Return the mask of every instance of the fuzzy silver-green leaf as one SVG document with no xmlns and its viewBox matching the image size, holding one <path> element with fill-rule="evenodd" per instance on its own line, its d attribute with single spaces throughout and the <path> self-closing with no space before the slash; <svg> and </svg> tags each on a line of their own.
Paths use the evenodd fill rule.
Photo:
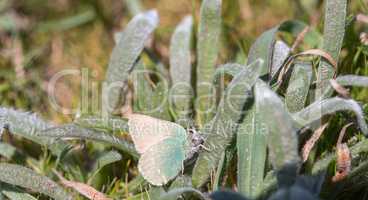
<svg viewBox="0 0 368 200">
<path fill-rule="evenodd" d="M 84 128 L 75 124 L 68 124 L 44 130 L 37 135 L 40 136 L 44 136 L 52 138 L 63 138 L 82 139 L 86 139 L 105 143 L 106 144 L 111 145 L 131 155 L 136 158 L 138 158 L 138 154 L 132 144 L 117 136 L 110 134 L 98 131 L 91 129 Z"/>
<path fill-rule="evenodd" d="M 172 108 L 176 116 L 176 121 L 180 121 L 179 123 L 183 125 L 188 122 L 191 112 L 190 107 L 193 94 L 191 83 L 191 78 L 192 72 L 191 67 L 191 39 L 193 23 L 193 20 L 191 16 L 186 16 L 182 21 L 177 27 L 171 39 L 170 54 L 170 72 L 172 83 L 172 97 L 170 105 Z"/>
<path fill-rule="evenodd" d="M 288 164 L 294 164 L 299 162 L 300 160 L 298 153 L 298 140 L 297 136 L 296 131 L 293 126 L 293 121 L 291 117 L 286 110 L 282 101 L 265 83 L 259 81 L 255 86 L 255 97 L 256 105 L 259 106 L 259 113 L 263 123 L 260 124 L 260 128 L 267 130 L 267 141 L 270 152 L 269 158 L 274 168 L 279 169 Z"/>
<path fill-rule="evenodd" d="M 35 192 L 41 193 L 51 197 L 57 200 L 72 200 L 72 196 L 65 192 L 65 190 L 49 178 L 45 176 L 38 174 L 32 170 L 28 168 L 22 166 L 11 164 L 4 163 L 0 163 L 0 181 L 13 185 L 14 185 L 29 189 Z"/>
<path fill-rule="evenodd" d="M 325 4 L 325 17 L 323 37 L 323 50 L 330 54 L 335 61 L 338 62 L 339 57 L 342 46 L 345 33 L 345 29 L 347 9 L 347 0 L 327 0 Z M 317 87 L 316 94 L 315 92 L 316 99 L 322 99 L 328 97 L 332 94 L 331 92 L 327 93 L 325 91 L 328 87 L 329 83 L 329 79 L 333 78 L 336 69 L 329 63 L 325 61 L 321 60 L 318 68 Z"/>
<path fill-rule="evenodd" d="M 193 186 L 199 186 L 205 183 L 208 179 L 211 170 L 215 170 L 221 157 L 221 156 L 232 139 L 236 130 L 238 122 L 243 114 L 243 108 L 250 99 L 252 95 L 251 93 L 251 89 L 265 66 L 263 60 L 258 60 L 246 67 L 236 76 L 233 79 L 225 91 L 221 100 L 216 114 L 212 121 L 205 126 L 201 131 L 206 138 L 204 145 L 211 150 L 200 153 L 193 171 Z"/>
<path fill-rule="evenodd" d="M 365 121 L 363 112 L 360 105 L 356 101 L 349 99 L 345 99 L 338 97 L 317 101 L 300 111 L 294 114 L 293 113 L 293 117 L 299 127 L 303 127 L 321 119 L 323 116 L 327 115 L 332 114 L 339 111 L 351 111 L 355 113 L 358 124 L 362 132 L 366 135 L 368 135 L 368 127 Z"/>
<path fill-rule="evenodd" d="M 57 141 L 53 138 L 41 137 L 37 136 L 38 133 L 43 130 L 52 127 L 53 125 L 45 121 L 36 115 L 28 112 L 24 112 L 11 109 L 7 108 L 0 108 L 0 129 L 7 128 L 11 133 L 19 135 L 36 143 L 42 145 L 47 146 L 54 154 L 58 155 L 67 147 L 66 143 L 61 141 Z"/>
<path fill-rule="evenodd" d="M 112 113 L 121 105 L 121 100 L 127 89 L 127 81 L 130 73 L 133 69 L 134 65 L 142 51 L 147 40 L 158 24 L 158 14 L 154 9 L 137 15 L 131 20 L 125 29 L 118 43 L 113 50 L 111 56 L 106 75 L 104 92 L 103 95 L 103 109 L 108 113 Z"/>
<path fill-rule="evenodd" d="M 304 63 L 298 62 L 294 64 L 293 71 L 290 78 L 288 85 L 287 91 L 285 97 L 285 101 L 288 111 L 292 113 L 297 112 L 304 108 L 306 104 L 310 86 L 311 84 L 313 74 L 312 63 Z"/>
<path fill-rule="evenodd" d="M 212 77 L 214 73 L 218 55 L 220 39 L 222 20 L 221 16 L 222 0 L 204 0 L 201 7 L 200 14 L 200 18 L 198 34 L 197 49 L 197 75 L 196 73 L 197 79 L 196 87 L 197 89 L 197 96 L 200 97 L 196 103 L 197 119 L 198 124 L 203 125 L 211 119 L 212 112 L 210 111 L 211 107 L 215 103 L 214 99 L 207 95 L 213 95 L 214 91 L 211 85 Z"/>
</svg>

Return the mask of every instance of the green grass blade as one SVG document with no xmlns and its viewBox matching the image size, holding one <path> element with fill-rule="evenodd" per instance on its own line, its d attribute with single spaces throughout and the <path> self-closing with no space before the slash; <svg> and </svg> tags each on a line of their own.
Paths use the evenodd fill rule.
<svg viewBox="0 0 368 200">
<path fill-rule="evenodd" d="M 9 144 L 0 142 L 0 155 L 8 159 L 12 159 L 16 154 L 17 153 L 17 149 L 13 146 Z"/>
<path fill-rule="evenodd" d="M 276 34 L 279 28 L 279 26 L 275 26 L 277 27 L 272 28 L 261 34 L 256 40 L 251 47 L 249 51 L 248 58 L 248 64 L 253 62 L 258 59 L 263 59 L 265 63 L 265 67 L 261 73 L 261 77 L 269 73 L 269 71 L 272 67 L 272 63 L 273 51 L 275 43 L 275 40 Z"/>
<path fill-rule="evenodd" d="M 110 152 L 105 152 L 97 157 L 93 165 L 91 172 L 92 172 L 89 176 L 89 184 L 95 176 L 95 175 L 99 173 L 100 170 L 106 166 L 113 163 L 121 160 L 122 158 L 122 156 L 116 151 L 108 151 Z"/>
<path fill-rule="evenodd" d="M 26 161 L 26 156 L 18 151 L 15 147 L 11 145 L 6 143 L 0 142 L 0 156 L 2 156 L 8 159 L 9 160 L 15 161 L 17 163 L 24 163 L 25 159 Z"/>
<path fill-rule="evenodd" d="M 138 174 L 140 175 L 138 175 L 128 183 L 126 187 L 127 187 L 127 190 L 134 193 L 135 192 L 141 189 L 146 188 L 147 188 L 149 184 L 146 182 L 142 175 Z"/>
<path fill-rule="evenodd" d="M 198 199 L 203 200 L 208 200 L 203 193 L 198 190 L 188 187 L 184 187 L 186 188 L 178 188 L 171 190 L 168 192 L 160 196 L 159 200 L 177 200 L 181 195 L 189 193 L 195 196 L 197 200 Z"/>
<path fill-rule="evenodd" d="M 172 95 L 179 97 L 177 99 L 173 97 L 171 105 L 174 112 L 176 116 L 176 121 L 184 121 L 184 123 L 179 123 L 183 125 L 188 120 L 191 113 L 190 106 L 193 95 L 191 84 L 191 42 L 192 34 L 193 20 L 191 16 L 186 16 L 182 21 L 177 27 L 171 39 L 170 54 L 170 72 L 172 83 Z"/>
<path fill-rule="evenodd" d="M 223 185 L 222 185 L 224 180 L 225 174 L 235 154 L 236 148 L 231 146 L 225 150 L 221 156 L 221 157 L 218 164 L 217 169 L 213 182 L 213 186 L 212 190 L 215 191 L 219 190 L 221 189 Z"/>
<path fill-rule="evenodd" d="M 151 110 L 151 112 L 149 115 L 153 117 L 158 118 L 169 121 L 173 120 L 171 118 L 169 104 L 168 96 L 168 91 L 169 91 L 167 82 L 161 81 L 160 82 L 156 84 L 156 88 L 153 90 L 152 99 L 151 99 L 154 110 Z"/>
<path fill-rule="evenodd" d="M 345 29 L 347 9 L 347 0 L 327 0 L 325 4 L 325 18 L 323 38 L 323 50 L 330 54 L 335 61 L 338 62 L 339 57 L 342 46 L 345 33 Z M 319 65 L 318 72 L 317 82 L 316 99 L 319 99 L 328 97 L 333 93 L 328 93 L 324 92 L 328 87 L 329 83 L 329 79 L 332 79 L 335 73 L 335 70 L 333 66 L 327 62 L 322 60 Z"/>
<path fill-rule="evenodd" d="M 190 187 L 192 186 L 191 177 L 192 176 L 188 175 L 182 174 L 184 175 L 179 175 L 172 183 L 170 186 L 169 191 L 173 189 L 186 187 Z"/>
<path fill-rule="evenodd" d="M 81 127 L 75 124 L 68 124 L 60 126 L 44 130 L 37 135 L 41 136 L 45 136 L 53 138 L 67 138 L 86 139 L 105 143 L 106 144 L 111 145 L 131 155 L 136 158 L 138 158 L 138 154 L 135 149 L 134 145 L 117 136 L 94 130 Z"/>
<path fill-rule="evenodd" d="M 304 23 L 299 21 L 293 20 L 289 20 L 291 21 L 286 21 L 281 24 L 274 27 L 266 31 L 259 36 L 253 44 L 250 49 L 248 56 L 248 63 L 252 63 L 255 60 L 259 58 L 264 60 L 267 67 L 261 74 L 261 77 L 269 73 L 272 75 L 276 74 L 277 70 L 281 67 L 281 64 L 286 58 L 290 52 L 287 46 L 282 45 L 279 41 L 277 45 L 276 38 L 278 31 L 285 31 L 291 33 L 295 38 L 307 25 Z M 311 31 L 311 32 L 305 36 L 312 41 L 316 41 L 318 35 L 315 31 Z"/>
<path fill-rule="evenodd" d="M 201 7 L 197 46 L 197 75 L 197 84 L 196 88 L 197 92 L 197 96 L 200 98 L 196 104 L 196 111 L 201 113 L 197 113 L 197 123 L 201 126 L 208 122 L 211 118 L 212 113 L 203 111 L 209 111 L 211 107 L 215 105 L 215 99 L 207 96 L 215 94 L 212 88 L 210 88 L 212 77 L 214 73 L 218 55 L 222 22 L 221 13 L 222 4 L 222 0 L 204 0 Z"/>
<path fill-rule="evenodd" d="M 109 65 L 107 70 L 105 82 L 106 82 L 103 95 L 103 104 L 102 102 L 103 111 L 112 114 L 120 105 L 122 96 L 125 94 L 127 87 L 127 83 L 128 77 L 144 47 L 146 41 L 157 26 L 159 21 L 157 12 L 154 10 L 139 14 L 131 20 L 125 29 L 118 43 L 112 52 Z"/>
<path fill-rule="evenodd" d="M 262 189 L 262 185 L 263 181 L 266 158 L 267 143 L 265 135 L 267 134 L 266 130 L 262 127 L 262 123 L 265 123 L 260 116 L 259 110 L 260 112 L 259 104 L 254 104 L 251 109 L 247 114 L 241 124 L 237 133 L 237 141 L 238 163 L 238 173 L 237 175 L 238 191 L 244 195 L 253 198 L 257 197 L 260 193 Z"/>
<path fill-rule="evenodd" d="M 295 39 L 296 37 L 309 25 L 301 21 L 295 20 L 290 20 L 281 24 L 279 29 L 284 32 L 290 33 Z M 318 48 L 321 46 L 322 40 L 322 35 L 315 28 L 311 27 L 310 26 L 310 30 L 305 34 L 304 38 L 303 43 L 307 44 L 306 48 L 311 49 Z"/>
<path fill-rule="evenodd" d="M 227 63 L 229 64 L 225 64 L 218 67 L 215 72 L 213 78 L 213 82 L 215 85 L 219 85 L 220 83 L 221 77 L 225 75 L 229 75 L 233 77 L 237 75 L 240 71 L 244 69 L 244 66 L 240 64 L 234 63 Z"/>
<path fill-rule="evenodd" d="M 313 164 L 312 173 L 315 174 L 327 169 L 328 165 L 334 160 L 336 159 L 336 153 L 332 153 L 327 155 Z M 352 158 L 356 158 L 363 154 L 364 153 L 368 152 L 368 140 L 366 139 L 365 139 L 361 141 L 350 147 L 349 147 L 351 155 Z"/>
<path fill-rule="evenodd" d="M 220 159 L 218 164 L 217 169 L 213 182 L 213 189 L 211 190 L 216 191 L 220 189 L 221 185 L 223 178 L 226 166 L 226 152 L 227 151 L 223 152 Z"/>
<path fill-rule="evenodd" d="M 143 8 L 141 0 L 124 0 L 129 12 L 131 16 L 133 16 L 137 15 L 143 11 Z"/>
<path fill-rule="evenodd" d="M 169 90 L 168 87 L 169 86 L 167 80 L 162 77 L 165 75 L 146 69 L 143 61 L 139 60 L 137 64 L 136 68 L 133 73 L 133 83 L 134 87 L 135 95 L 133 99 L 133 108 L 134 112 L 148 115 L 153 117 L 171 121 L 171 118 L 169 110 L 168 93 Z M 160 77 L 160 82 L 155 83 L 151 81 L 149 75 L 152 73 L 154 73 Z"/>
<path fill-rule="evenodd" d="M 92 8 L 89 9 L 81 12 L 73 16 L 64 18 L 64 19 L 50 21 L 41 23 L 36 27 L 37 31 L 43 32 L 58 31 L 64 31 L 80 26 L 89 22 L 93 21 L 96 17 L 97 16 L 95 10 Z"/>
<path fill-rule="evenodd" d="M 2 192 L 8 199 L 13 200 L 37 200 L 36 198 L 31 195 L 26 193 L 15 187 L 4 183 L 0 183 L 0 196 Z"/>
<path fill-rule="evenodd" d="M 313 72 L 312 63 L 305 62 L 298 62 L 294 64 L 293 71 L 290 78 L 287 90 L 285 97 L 285 100 L 288 111 L 292 113 L 297 112 L 301 110 L 305 107 L 307 100 L 308 95 L 310 86 L 312 81 Z"/>
<path fill-rule="evenodd" d="M 47 146 L 54 154 L 59 155 L 66 147 L 67 149 L 67 144 L 63 142 L 59 141 L 54 141 L 56 140 L 52 138 L 42 137 L 37 137 L 36 134 L 42 130 L 52 127 L 53 125 L 45 121 L 40 118 L 35 114 L 15 110 L 6 108 L 0 108 L 0 130 L 5 127 L 12 133 L 17 134 L 23 137 L 43 146 Z"/>
<path fill-rule="evenodd" d="M 336 80 L 340 85 L 345 86 L 353 86 L 364 87 L 368 87 L 368 77 L 366 76 L 347 75 L 346 75 L 342 76 L 340 76 L 336 78 Z"/>
<path fill-rule="evenodd" d="M 85 116 L 79 117 L 74 120 L 75 123 L 85 128 L 90 128 L 100 130 L 105 130 L 111 132 L 120 132 L 118 131 L 124 132 L 128 132 L 129 128 L 128 129 L 128 124 L 126 119 L 124 119 L 116 117 L 103 118 L 99 116 L 94 116 L 90 115 L 92 116 Z"/>
<path fill-rule="evenodd" d="M 368 77 L 363 76 L 351 75 L 342 75 L 344 76 L 340 76 L 335 79 L 337 83 L 341 85 L 342 86 L 347 86 L 364 87 L 368 87 Z M 324 90 L 324 94 L 331 94 L 336 90 L 332 87 L 331 82 L 330 82 L 326 89 Z"/>
<path fill-rule="evenodd" d="M 265 131 L 262 127 L 262 123 L 259 111 L 258 104 L 255 104 L 247 114 L 239 129 L 237 137 L 238 157 L 238 183 L 239 191 L 245 195 L 255 197 L 261 193 L 266 156 L 266 150 L 267 144 L 265 136 Z M 277 72 L 289 55 L 290 49 L 288 46 L 280 41 L 276 42 L 275 38 L 278 31 L 288 26 L 295 28 L 292 24 L 295 21 L 288 21 L 267 31 L 257 38 L 256 42 L 251 47 L 248 57 L 248 62 L 253 62 L 256 58 L 261 58 L 265 60 L 265 67 L 261 73 L 262 77 L 270 72 L 272 77 Z M 294 33 L 296 34 L 303 30 L 300 28 Z"/>
<path fill-rule="evenodd" d="M 13 185 L 14 185 L 29 189 L 35 192 L 41 193 L 51 197 L 57 200 L 71 200 L 72 196 L 65 192 L 63 188 L 47 177 L 42 175 L 38 174 L 32 170 L 18 165 L 4 163 L 0 163 L 0 181 Z"/>
<path fill-rule="evenodd" d="M 327 115 L 332 114 L 339 111 L 351 111 L 355 113 L 357 120 L 359 126 L 362 132 L 366 135 L 368 135 L 368 127 L 365 121 L 363 112 L 360 105 L 356 101 L 349 99 L 344 99 L 337 97 L 327 99 L 315 102 L 297 113 L 293 114 L 293 118 L 299 127 L 303 127 L 310 124 L 316 120 L 320 120 L 323 116 Z"/>
<path fill-rule="evenodd" d="M 151 100 L 152 100 L 153 96 L 153 89 L 148 80 L 147 80 L 150 71 L 146 69 L 146 68 L 142 60 L 140 59 L 137 63 L 135 69 L 132 74 L 133 74 L 134 95 L 133 102 L 133 106 L 134 112 L 145 113 L 146 113 L 154 109 L 154 106 Z"/>
<path fill-rule="evenodd" d="M 285 43 L 283 41 L 277 40 L 275 43 L 273 55 L 272 60 L 271 73 L 271 77 L 273 77 L 279 70 L 283 65 L 284 61 L 288 58 L 291 51 L 290 47 Z"/>
<path fill-rule="evenodd" d="M 206 138 L 204 145 L 211 150 L 200 153 L 193 171 L 193 185 L 197 187 L 204 184 L 208 180 L 211 170 L 215 170 L 221 157 L 227 146 L 233 138 L 236 126 L 243 113 L 242 110 L 251 97 L 250 90 L 255 83 L 264 67 L 264 62 L 261 60 L 257 60 L 256 62 L 246 67 L 235 77 L 233 79 L 225 91 L 219 105 L 218 110 L 213 120 L 204 127 L 201 131 Z M 238 98 L 233 98 L 234 95 Z"/>
<path fill-rule="evenodd" d="M 165 194 L 166 194 L 166 191 L 161 187 L 153 187 L 149 189 L 151 190 L 146 191 L 131 197 L 129 197 L 129 200 L 152 200 L 161 199 L 160 197 Z"/>
<path fill-rule="evenodd" d="M 259 108 L 260 119 L 262 119 L 260 125 L 262 128 L 266 128 L 267 136 L 266 134 L 268 146 L 270 151 L 269 156 L 271 162 L 275 169 L 280 169 L 284 166 L 288 164 L 294 164 L 299 162 L 300 160 L 298 153 L 298 140 L 296 132 L 293 127 L 293 122 L 291 117 L 285 109 L 284 104 L 280 98 L 263 82 L 258 82 L 255 86 L 255 98 L 256 104 Z"/>
</svg>

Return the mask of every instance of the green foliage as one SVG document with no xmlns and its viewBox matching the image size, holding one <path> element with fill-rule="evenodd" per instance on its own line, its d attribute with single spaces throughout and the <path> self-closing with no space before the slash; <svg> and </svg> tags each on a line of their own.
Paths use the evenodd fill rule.
<svg viewBox="0 0 368 200">
<path fill-rule="evenodd" d="M 145 42 L 156 27 L 159 21 L 157 12 L 152 10 L 144 13 L 139 14 L 132 19 L 125 29 L 117 45 L 114 49 L 111 56 L 109 66 L 106 73 L 106 87 L 103 96 L 103 109 L 109 113 L 113 113 L 120 104 L 120 98 L 124 95 L 127 89 L 126 83 L 127 85 L 128 76 L 133 69 L 134 65 L 142 51 L 144 47 Z"/>
<path fill-rule="evenodd" d="M 37 134 L 37 136 L 41 136 L 49 138 L 69 138 L 84 139 L 93 140 L 98 142 L 102 142 L 106 144 L 111 145 L 131 155 L 137 159 L 138 155 L 133 145 L 122 138 L 107 133 L 101 132 L 91 129 L 84 128 L 79 126 L 75 124 L 68 124 L 64 125 L 43 130 L 43 131 Z"/>
<path fill-rule="evenodd" d="M 92 167 L 91 173 L 90 173 L 88 182 L 92 182 L 93 178 L 106 166 L 110 164 L 121 160 L 122 158 L 122 157 L 118 152 L 114 151 L 108 151 L 110 152 L 105 152 L 98 156 L 95 161 Z"/>
<path fill-rule="evenodd" d="M 338 97 L 327 99 L 315 102 L 297 113 L 293 115 L 294 120 L 297 122 L 298 126 L 303 127 L 317 120 L 321 119 L 324 115 L 332 114 L 338 111 L 351 111 L 355 113 L 358 124 L 362 132 L 366 135 L 368 134 L 368 127 L 365 121 L 363 112 L 360 105 L 356 101 L 343 99 Z"/>
<path fill-rule="evenodd" d="M 22 191 L 14 186 L 9 185 L 4 183 L 0 183 L 0 187 L 2 192 L 5 196 L 11 200 L 37 200 L 36 198 L 29 194 L 23 191 Z"/>
<path fill-rule="evenodd" d="M 308 92 L 311 85 L 312 77 L 312 64 L 310 63 L 295 63 L 293 69 L 289 82 L 286 94 L 285 101 L 289 112 L 293 113 L 299 111 L 304 108 L 307 102 Z"/>
<path fill-rule="evenodd" d="M 267 129 L 267 141 L 270 151 L 270 160 L 275 169 L 278 170 L 287 165 L 294 164 L 299 162 L 298 147 L 298 140 L 296 132 L 293 126 L 292 120 L 291 116 L 287 112 L 283 103 L 279 97 L 262 82 L 258 82 L 255 87 L 255 93 L 256 103 L 259 110 L 260 119 L 262 119 L 261 124 L 267 127 L 260 127 L 260 129 L 265 128 Z"/>
<path fill-rule="evenodd" d="M 4 108 L 0 108 L 0 133 L 4 128 L 8 129 L 12 133 L 17 134 L 38 144 L 48 146 L 48 148 L 58 156 L 66 147 L 67 149 L 67 144 L 63 142 L 56 141 L 52 138 L 37 137 L 37 134 L 41 131 L 52 126 L 52 125 L 38 117 L 36 114 L 18 111 L 12 109 Z"/>
<path fill-rule="evenodd" d="M 351 129 L 347 135 L 353 165 L 350 172 L 342 181 L 344 189 L 359 190 L 346 186 L 356 182 L 365 187 L 368 182 L 358 178 L 366 173 L 368 146 L 367 141 L 360 132 L 368 136 L 367 118 L 361 103 L 350 98 L 334 96 L 334 89 L 330 83 L 331 78 L 342 86 L 353 87 L 352 97 L 356 97 L 356 87 L 368 87 L 368 78 L 363 75 L 337 75 L 341 70 L 334 69 L 333 62 L 338 66 L 367 64 L 363 43 L 355 50 L 348 43 L 345 56 L 340 56 L 344 38 L 350 43 L 349 35 L 344 33 L 351 31 L 347 19 L 347 1 L 327 0 L 325 4 L 325 16 L 323 36 L 316 27 L 307 27 L 306 23 L 298 21 L 286 21 L 263 32 L 249 48 L 248 57 L 244 57 L 247 47 L 232 38 L 220 38 L 223 28 L 228 26 L 227 13 L 223 13 L 229 6 L 220 0 L 204 0 L 201 5 L 199 23 L 196 28 L 196 15 L 185 17 L 173 31 L 169 52 L 154 42 L 147 42 L 156 38 L 161 41 L 161 28 L 154 34 L 159 22 L 157 11 L 143 11 L 142 1 L 124 1 L 132 19 L 116 37 L 117 44 L 112 53 L 103 87 L 102 102 L 102 112 L 91 116 L 85 113 L 70 123 L 55 126 L 33 114 L 0 107 L 0 132 L 5 140 L 0 142 L 0 199 L 46 199 L 46 196 L 56 199 L 72 199 L 72 195 L 50 179 L 50 171 L 62 171 L 68 181 L 85 186 L 91 185 L 117 199 L 199 199 L 203 200 L 232 198 L 245 199 L 316 199 L 325 193 L 341 194 L 329 180 L 337 161 L 339 156 L 329 152 L 334 149 L 338 129 L 346 123 L 354 121 L 359 129 Z M 37 30 L 55 32 L 70 29 L 101 17 L 95 6 L 69 18 L 39 25 Z M 321 122 L 330 122 L 329 128 L 315 145 L 307 162 L 302 164 L 299 152 L 309 131 L 317 129 Z M 232 63 L 215 66 L 222 60 L 222 52 L 237 55 L 247 61 L 247 65 Z M 12 21 L 0 16 L 0 27 L 10 32 L 18 32 Z M 28 151 L 29 141 L 23 142 L 22 137 L 42 147 L 36 153 Z M 229 192 L 217 192 L 207 195 L 223 187 L 236 187 L 240 195 Z M 230 47 L 237 42 L 240 52 L 220 49 L 220 42 Z M 193 136 L 198 131 L 204 139 L 203 144 L 197 142 Z M 318 174 L 327 170 L 327 176 L 309 177 L 308 174 Z M 67 139 L 88 140 L 81 145 Z M 128 110 L 120 116 L 123 100 Z M 213 106 L 211 112 L 203 113 L 209 106 Z M 166 91 L 180 85 L 184 86 L 172 91 Z M 134 115 L 142 118 L 134 123 Z M 8 7 L 0 4 L 0 11 Z M 299 6 L 303 11 L 304 1 Z M 77 195 L 73 194 L 74 199 L 80 199 Z M 214 88 L 206 87 L 214 83 Z M 166 60 L 165 53 L 171 57 Z M 128 112 L 132 106 L 133 114 Z M 352 121 L 350 114 L 355 116 Z"/>
<path fill-rule="evenodd" d="M 239 192 L 246 196 L 253 197 L 257 197 L 260 193 L 262 189 L 263 180 L 264 176 L 264 169 L 266 162 L 266 158 L 267 142 L 266 140 L 267 130 L 264 126 L 265 121 L 260 116 L 260 107 L 259 102 L 256 101 L 245 117 L 243 122 L 241 124 L 238 132 L 237 133 L 237 142 L 238 164 L 238 184 Z"/>
<path fill-rule="evenodd" d="M 176 116 L 175 118 L 179 123 L 184 124 L 188 122 L 192 113 L 191 108 L 191 102 L 193 97 L 193 93 L 191 85 L 192 77 L 191 64 L 191 44 L 192 32 L 193 20 L 191 16 L 187 16 L 177 27 L 171 39 L 170 54 L 170 75 L 172 80 L 172 84 L 176 89 L 171 93 L 174 97 L 170 99 L 172 108 Z"/>
<path fill-rule="evenodd" d="M 0 181 L 10 184 L 19 186 L 24 188 L 31 189 L 32 191 L 41 193 L 49 196 L 57 200 L 71 200 L 72 196 L 65 192 L 65 190 L 50 179 L 44 176 L 40 175 L 29 169 L 18 165 L 2 163 L 0 165 Z"/>
<path fill-rule="evenodd" d="M 212 77 L 214 73 L 218 55 L 222 20 L 221 16 L 222 0 L 204 0 L 202 3 L 200 13 L 200 18 L 198 34 L 197 49 L 197 57 L 198 61 L 196 70 L 197 70 L 196 76 L 197 82 L 196 88 L 197 96 L 201 97 L 196 103 L 197 117 L 197 121 L 200 126 L 204 125 L 211 119 L 213 112 L 211 109 L 215 103 L 215 99 L 210 95 L 214 94 L 213 88 L 211 88 Z"/>
<path fill-rule="evenodd" d="M 244 104 L 250 101 L 251 96 L 250 92 L 252 88 L 264 67 L 264 63 L 261 59 L 256 61 L 243 69 L 231 82 L 225 91 L 220 103 L 216 114 L 214 118 L 204 130 L 203 128 L 202 134 L 206 136 L 204 145 L 208 147 L 211 151 L 205 151 L 200 154 L 193 171 L 193 186 L 200 186 L 207 182 L 210 170 L 215 170 L 223 152 L 232 140 L 237 127 L 237 123 L 240 119 L 243 113 L 242 112 Z M 244 97 L 236 99 L 231 99 L 232 95 L 240 95 Z"/>
<path fill-rule="evenodd" d="M 343 1 L 335 0 L 327 0 L 325 7 L 325 19 L 323 37 L 323 50 L 330 54 L 335 61 L 338 62 L 340 53 L 342 47 L 343 41 L 345 34 L 346 18 L 347 12 L 347 0 L 341 0 Z M 326 95 L 325 91 L 328 85 L 328 81 L 333 78 L 336 71 L 332 65 L 324 61 L 321 61 L 318 68 L 317 89 L 315 95 L 317 99 L 321 99 L 329 97 L 332 94 L 328 93 Z"/>
</svg>

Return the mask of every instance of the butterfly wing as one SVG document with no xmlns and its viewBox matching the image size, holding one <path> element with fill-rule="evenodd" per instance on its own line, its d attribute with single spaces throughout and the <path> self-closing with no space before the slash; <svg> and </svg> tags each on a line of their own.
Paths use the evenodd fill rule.
<svg viewBox="0 0 368 200">
<path fill-rule="evenodd" d="M 169 138 L 161 141 L 157 144 L 150 147 L 141 157 L 138 164 L 138 168 L 143 177 L 150 183 L 158 186 L 163 185 L 177 176 L 182 169 L 185 158 L 185 149 L 186 147 L 185 142 L 178 140 L 174 138 Z"/>
<path fill-rule="evenodd" d="M 174 138 L 180 141 L 186 141 L 187 139 L 186 130 L 181 126 L 175 123 L 159 119 L 144 115 L 138 114 L 132 114 L 128 116 L 129 122 L 128 120 L 129 132 L 135 145 L 137 151 L 141 154 L 145 153 L 148 149 L 162 141 L 168 138 Z"/>
</svg>

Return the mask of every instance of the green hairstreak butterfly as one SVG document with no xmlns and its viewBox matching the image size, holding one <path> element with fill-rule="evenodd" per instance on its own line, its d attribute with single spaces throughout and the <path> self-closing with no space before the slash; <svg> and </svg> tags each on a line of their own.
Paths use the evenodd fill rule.
<svg viewBox="0 0 368 200">
<path fill-rule="evenodd" d="M 138 168 L 143 177 L 150 183 L 158 186 L 166 184 L 169 181 L 175 178 L 183 168 L 185 160 L 191 158 L 199 149 L 204 139 L 199 138 L 196 133 L 188 134 L 186 130 L 181 126 L 175 123 L 154 118 L 149 116 L 138 114 L 130 114 L 127 116 L 128 120 L 129 131 L 137 151 L 141 156 L 138 163 Z"/>
</svg>

